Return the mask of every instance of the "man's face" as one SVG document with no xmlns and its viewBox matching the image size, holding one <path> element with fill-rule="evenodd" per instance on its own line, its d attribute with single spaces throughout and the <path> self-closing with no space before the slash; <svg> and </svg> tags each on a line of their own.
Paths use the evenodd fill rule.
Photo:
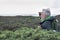
<svg viewBox="0 0 60 40">
<path fill-rule="evenodd" d="M 41 14 L 41 18 L 44 19 L 46 18 L 46 15 L 43 11 Z"/>
</svg>

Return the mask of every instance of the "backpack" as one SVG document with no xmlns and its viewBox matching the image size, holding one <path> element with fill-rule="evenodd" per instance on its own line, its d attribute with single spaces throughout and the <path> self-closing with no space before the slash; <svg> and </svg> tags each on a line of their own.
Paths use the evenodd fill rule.
<svg viewBox="0 0 60 40">
<path fill-rule="evenodd" d="M 55 19 L 52 23 L 52 29 L 57 30 L 55 31 L 60 31 L 60 15 L 56 15 L 58 16 L 55 16 Z"/>
</svg>

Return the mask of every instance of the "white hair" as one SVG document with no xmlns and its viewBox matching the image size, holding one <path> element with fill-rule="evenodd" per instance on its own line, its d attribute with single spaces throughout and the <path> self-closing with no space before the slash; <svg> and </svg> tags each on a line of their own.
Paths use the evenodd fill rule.
<svg viewBox="0 0 60 40">
<path fill-rule="evenodd" d="M 48 9 L 43 9 L 42 12 L 43 12 L 48 16 L 49 16 L 51 15 L 49 7 Z"/>
</svg>

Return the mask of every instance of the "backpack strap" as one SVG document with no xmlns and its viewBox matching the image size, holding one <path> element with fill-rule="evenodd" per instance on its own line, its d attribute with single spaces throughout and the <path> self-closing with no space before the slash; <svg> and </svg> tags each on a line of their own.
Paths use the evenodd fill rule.
<svg viewBox="0 0 60 40">
<path fill-rule="evenodd" d="M 57 24 L 59 22 L 57 18 L 56 20 Z"/>
</svg>

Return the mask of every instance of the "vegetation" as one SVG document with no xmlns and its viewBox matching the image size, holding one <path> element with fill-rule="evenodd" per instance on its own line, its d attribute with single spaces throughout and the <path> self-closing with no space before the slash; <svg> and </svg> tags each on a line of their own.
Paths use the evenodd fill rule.
<svg viewBox="0 0 60 40">
<path fill-rule="evenodd" d="M 38 23 L 40 22 L 40 18 L 38 17 L 26 16 L 0 16 L 0 30 L 7 30 L 5 29 L 11 30 L 15 30 L 21 27 L 26 27 L 24 26 L 29 27 L 30 27 L 34 28 L 39 25 Z"/>
<path fill-rule="evenodd" d="M 11 16 L 5 17 L 7 16 L 0 16 L 0 40 L 60 40 L 60 32 L 53 32 L 51 29 L 50 31 L 44 30 L 39 27 L 37 26 L 39 26 L 40 18 L 39 17 L 25 16 L 18 16 L 14 17 L 16 16 L 9 17 Z"/>
<path fill-rule="evenodd" d="M 44 30 L 38 28 L 34 29 L 33 28 L 23 27 L 25 28 L 20 28 L 20 29 L 13 32 L 14 31 L 7 31 L 9 30 L 1 31 L 0 32 L 0 40 L 60 40 L 60 33 L 58 32 L 53 32 L 51 29 L 50 31 Z"/>
</svg>

